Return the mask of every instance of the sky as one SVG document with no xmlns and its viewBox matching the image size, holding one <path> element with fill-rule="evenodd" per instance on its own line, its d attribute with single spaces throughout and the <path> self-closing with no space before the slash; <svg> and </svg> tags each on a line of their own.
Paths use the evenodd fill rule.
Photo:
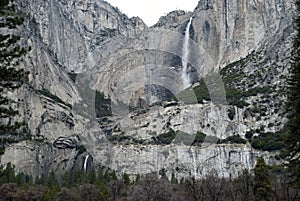
<svg viewBox="0 0 300 201">
<path fill-rule="evenodd" d="M 138 16 L 143 19 L 143 20 L 148 26 L 152 26 L 153 25 L 158 21 L 160 17 L 165 15 L 171 11 L 181 9 L 179 10 L 189 11 L 193 11 L 197 5 L 199 0 L 105 0 L 115 7 L 118 7 L 120 11 L 124 13 L 129 17 Z"/>
</svg>

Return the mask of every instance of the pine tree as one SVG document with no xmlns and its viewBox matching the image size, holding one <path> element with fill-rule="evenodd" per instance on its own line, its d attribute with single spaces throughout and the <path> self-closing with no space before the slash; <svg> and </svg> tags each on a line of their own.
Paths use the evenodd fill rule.
<svg viewBox="0 0 300 201">
<path fill-rule="evenodd" d="M 11 1 L 6 0 L 0 2 L 0 17 L 1 21 L 0 32 L 0 117 L 2 121 L 0 121 L 0 133 L 1 137 L 0 146 L 0 154 L 4 154 L 5 143 L 19 141 L 25 139 L 29 137 L 26 130 L 25 123 L 23 122 L 16 121 L 15 118 L 19 113 L 16 105 L 17 101 L 10 98 L 6 95 L 23 86 L 24 83 L 28 82 L 28 73 L 23 69 L 18 69 L 19 64 L 22 58 L 28 51 L 23 47 L 20 44 L 21 37 L 17 35 L 11 34 L 6 34 L 7 29 L 17 29 L 17 27 L 23 24 L 24 20 L 20 13 L 16 11 Z"/>
<path fill-rule="evenodd" d="M 174 184 L 178 184 L 178 180 L 177 179 L 175 176 L 174 171 L 171 176 L 171 183 Z"/>
<path fill-rule="evenodd" d="M 124 173 L 123 176 L 123 181 L 125 185 L 130 185 L 131 183 L 130 179 L 127 173 Z"/>
<path fill-rule="evenodd" d="M 285 142 L 287 146 L 288 156 L 287 158 L 288 162 L 287 167 L 290 174 L 291 182 L 294 186 L 300 188 L 300 48 L 300 4 L 300 0 L 296 0 L 297 11 L 297 15 L 295 21 L 297 28 L 297 34 L 294 40 L 294 46 L 292 62 L 291 69 L 291 76 L 289 81 L 288 100 L 287 107 L 290 114 L 289 120 L 287 124 L 287 136 Z"/>
<path fill-rule="evenodd" d="M 271 190 L 269 174 L 268 166 L 266 164 L 263 157 L 259 157 L 257 161 L 256 165 L 254 169 L 255 176 L 254 179 L 254 185 L 253 190 L 255 198 L 255 201 L 267 201 L 271 200 Z"/>
<path fill-rule="evenodd" d="M 59 186 L 58 182 L 56 178 L 56 176 L 53 171 L 51 171 L 48 177 L 48 182 L 47 180 L 48 187 L 58 187 Z"/>
</svg>

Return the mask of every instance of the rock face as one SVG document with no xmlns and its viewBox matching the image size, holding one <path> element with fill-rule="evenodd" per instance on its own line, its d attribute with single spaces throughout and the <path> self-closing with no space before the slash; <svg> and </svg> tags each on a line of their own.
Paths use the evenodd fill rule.
<svg viewBox="0 0 300 201">
<path fill-rule="evenodd" d="M 31 134 L 30 140 L 9 144 L 0 159 L 1 165 L 10 162 L 16 165 L 16 170 L 34 175 L 48 174 L 50 170 L 61 173 L 76 166 L 82 166 L 89 153 L 91 156 L 87 163 L 101 164 L 116 170 L 135 175 L 166 169 L 168 177 L 173 171 L 177 177 L 203 177 L 213 169 L 221 176 L 234 177 L 244 168 L 252 170 L 259 155 L 263 155 L 270 164 L 275 164 L 274 153 L 264 152 L 253 149 L 250 144 L 219 144 L 207 141 L 200 146 L 190 146 L 193 140 L 186 144 L 173 142 L 166 146 L 154 144 L 152 140 L 172 130 L 177 132 L 176 140 L 181 132 L 194 137 L 198 131 L 221 140 L 233 135 L 239 135 L 244 138 L 247 131 L 255 130 L 254 135 L 260 135 L 256 130 L 263 128 L 265 132 L 277 132 L 282 128 L 286 120 L 281 105 L 285 100 L 284 90 L 286 85 L 293 37 L 293 26 L 292 19 L 294 7 L 292 1 L 262 0 L 255 1 L 213 0 L 200 0 L 194 12 L 174 11 L 161 18 L 157 24 L 148 29 L 140 18 L 129 18 L 103 0 L 70 0 L 56 1 L 27 0 L 17 2 L 17 7 L 23 12 L 27 13 L 24 26 L 18 28 L 22 38 L 22 44 L 32 48 L 19 66 L 29 72 L 29 84 L 11 96 L 22 101 L 20 118 L 24 119 Z M 193 85 L 188 89 L 188 97 L 182 96 L 182 48 L 185 30 L 190 17 L 193 18 L 190 30 L 188 70 Z M 203 76 L 212 100 L 198 101 L 196 92 L 192 90 L 198 88 L 198 81 Z M 103 104 L 105 98 L 112 100 L 110 107 L 112 116 L 96 118 L 95 104 Z M 240 91 L 243 99 L 248 105 L 231 104 L 225 90 L 229 86 Z M 95 100 L 96 90 L 104 94 L 100 102 Z M 234 110 L 234 117 L 229 117 L 228 110 Z M 179 102 L 168 100 L 175 96 Z M 82 150 L 82 146 L 86 147 L 87 153 Z"/>
<path fill-rule="evenodd" d="M 119 173 L 125 172 L 131 175 L 145 174 L 155 172 L 159 175 L 159 172 L 164 169 L 169 179 L 170 179 L 173 172 L 177 178 L 194 178 L 199 179 L 215 171 L 221 177 L 234 177 L 244 169 L 252 170 L 255 165 L 258 156 L 263 156 L 267 160 L 269 164 L 276 164 L 276 163 L 269 153 L 255 152 L 246 146 L 232 145 L 205 145 L 201 148 L 182 146 L 140 146 L 131 145 L 125 146 L 119 145 L 112 149 L 108 147 L 103 147 L 96 155 L 101 157 L 101 161 L 107 166 L 111 167 Z"/>
<path fill-rule="evenodd" d="M 294 9 L 294 5 L 292 1 L 261 0 L 255 1 L 246 1 L 224 0 L 220 1 L 216 0 L 200 0 L 193 13 L 184 14 L 183 12 L 173 12 L 164 17 L 161 17 L 160 21 L 153 27 L 176 30 L 183 32 L 190 16 L 194 18 L 192 23 L 193 29 L 193 40 L 200 46 L 204 48 L 215 62 L 214 70 L 225 66 L 235 61 L 245 57 L 250 53 L 265 45 L 266 40 L 273 39 L 275 35 L 280 33 L 291 23 L 290 16 Z"/>
<path fill-rule="evenodd" d="M 124 42 L 129 38 L 135 38 L 137 34 L 147 28 L 143 21 L 138 18 L 129 19 L 117 9 L 113 7 L 105 1 L 87 1 L 83 0 L 75 1 L 32 1 L 20 1 L 20 8 L 25 12 L 30 13 L 35 22 L 35 26 L 42 41 L 57 60 L 58 64 L 64 67 L 70 71 L 81 72 L 85 72 L 94 66 L 96 62 L 110 53 L 121 47 Z"/>
<path fill-rule="evenodd" d="M 178 94 L 182 88 L 182 81 L 180 78 L 182 66 L 181 60 L 182 54 L 182 48 L 184 37 L 184 32 L 190 17 L 193 17 L 192 24 L 190 30 L 191 39 L 189 43 L 191 53 L 188 59 L 188 69 L 193 81 L 203 77 L 209 73 L 216 72 L 223 67 L 233 62 L 241 59 L 260 49 L 266 49 L 271 47 L 275 40 L 283 37 L 284 30 L 289 30 L 292 25 L 291 16 L 293 12 L 293 3 L 290 1 L 229 1 L 199 1 L 198 5 L 193 13 L 185 13 L 182 11 L 175 11 L 161 18 L 160 20 L 153 28 L 149 29 L 137 39 L 130 41 L 126 47 L 121 49 L 113 54 L 106 60 L 96 65 L 100 70 L 94 79 L 98 81 L 96 88 L 108 95 L 115 101 L 116 95 L 120 96 L 119 101 L 123 102 L 127 104 L 133 103 L 137 104 L 136 93 L 144 95 L 143 99 L 148 99 L 151 104 L 153 97 L 153 90 L 149 93 L 145 88 L 157 87 L 157 85 L 164 87 L 174 95 Z M 132 87 L 125 93 L 121 91 L 129 85 Z M 141 75 L 139 77 L 135 76 L 136 72 Z M 142 90 L 144 94 L 138 93 Z M 282 43 L 282 41 L 277 41 L 277 43 Z"/>
</svg>

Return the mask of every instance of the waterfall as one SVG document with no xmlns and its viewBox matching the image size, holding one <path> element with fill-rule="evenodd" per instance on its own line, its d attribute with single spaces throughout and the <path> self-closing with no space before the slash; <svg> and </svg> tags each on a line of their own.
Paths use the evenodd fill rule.
<svg viewBox="0 0 300 201">
<path fill-rule="evenodd" d="M 197 179 L 198 177 L 197 171 L 196 156 L 193 150 L 191 149 L 193 160 L 193 164 L 194 178 Z"/>
<path fill-rule="evenodd" d="M 87 155 L 84 162 L 84 171 L 88 170 L 87 169 L 87 163 L 89 156 L 90 155 Z"/>
<path fill-rule="evenodd" d="M 189 32 L 192 21 L 192 16 L 189 21 L 185 30 L 185 35 L 182 50 L 182 73 L 183 89 L 184 89 L 190 86 L 190 79 L 189 75 L 187 71 L 188 60 L 189 54 L 189 44 L 190 32 Z"/>
</svg>

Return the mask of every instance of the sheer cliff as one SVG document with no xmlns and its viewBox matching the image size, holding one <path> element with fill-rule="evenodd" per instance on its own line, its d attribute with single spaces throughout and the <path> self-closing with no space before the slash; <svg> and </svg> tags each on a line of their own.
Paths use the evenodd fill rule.
<svg viewBox="0 0 300 201">
<path fill-rule="evenodd" d="M 235 176 L 244 168 L 252 170 L 258 156 L 264 155 L 270 165 L 279 162 L 284 126 L 287 118 L 283 106 L 286 99 L 285 95 L 294 29 L 293 20 L 294 5 L 292 1 L 264 0 L 249 1 L 243 0 L 236 1 L 230 0 L 200 0 L 194 12 L 174 11 L 160 18 L 157 24 L 149 28 L 138 17 L 130 19 L 105 1 L 82 0 L 62 1 L 36 1 L 15 1 L 17 9 L 24 15 L 24 23 L 16 28 L 21 36 L 22 44 L 30 49 L 18 67 L 28 72 L 28 83 L 11 97 L 22 100 L 18 107 L 23 112 L 18 116 L 25 121 L 30 134 L 29 138 L 17 142 L 5 144 L 5 151 L 1 158 L 1 165 L 10 162 L 16 165 L 16 170 L 35 175 L 48 174 L 49 170 L 55 170 L 58 174 L 77 166 L 81 168 L 94 165 L 102 165 L 118 171 L 134 175 L 165 170 L 170 177 L 173 172 L 178 177 L 203 177 L 213 169 L 217 170 L 220 176 L 230 177 Z M 183 72 L 191 79 L 188 87 L 183 87 Z M 1 27 L 1 35 L 8 29 Z M 188 52 L 184 53 L 183 46 L 187 46 Z M 186 73 L 182 70 L 186 62 Z M 185 37 L 188 30 L 190 38 Z"/>
</svg>

